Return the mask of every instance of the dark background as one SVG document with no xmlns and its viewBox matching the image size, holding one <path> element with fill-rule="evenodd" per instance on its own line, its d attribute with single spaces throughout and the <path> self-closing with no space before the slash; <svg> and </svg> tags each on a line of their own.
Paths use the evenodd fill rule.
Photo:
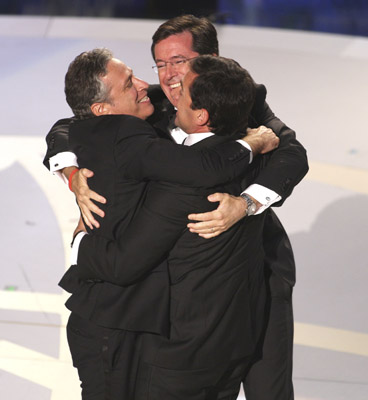
<svg viewBox="0 0 368 400">
<path fill-rule="evenodd" d="M 185 13 L 208 17 L 214 22 L 219 23 L 281 28 L 346 34 L 353 35 L 368 36 L 368 0 L 362 0 L 170 0 L 39 0 L 0 0 L 0 14 L 29 15 L 74 16 L 165 19 Z"/>
</svg>

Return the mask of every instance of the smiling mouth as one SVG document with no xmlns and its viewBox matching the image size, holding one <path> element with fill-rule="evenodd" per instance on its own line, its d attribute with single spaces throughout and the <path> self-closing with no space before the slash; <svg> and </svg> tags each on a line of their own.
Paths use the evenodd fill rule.
<svg viewBox="0 0 368 400">
<path fill-rule="evenodd" d="M 169 88 L 174 89 L 180 87 L 180 82 L 178 82 L 169 86 L 171 87 Z"/>
<path fill-rule="evenodd" d="M 140 103 L 150 101 L 149 97 L 147 95 L 145 96 L 141 99 L 137 102 Z"/>
</svg>

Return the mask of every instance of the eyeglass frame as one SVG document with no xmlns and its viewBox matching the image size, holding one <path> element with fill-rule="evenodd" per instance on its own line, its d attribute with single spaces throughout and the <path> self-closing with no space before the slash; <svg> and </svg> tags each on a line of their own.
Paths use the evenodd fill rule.
<svg viewBox="0 0 368 400">
<path fill-rule="evenodd" d="M 175 60 L 171 61 L 162 61 L 158 62 L 163 64 L 162 66 L 158 66 L 156 63 L 152 68 L 154 71 L 154 72 L 158 74 L 160 70 L 162 70 L 166 69 L 168 63 L 169 64 L 175 69 L 178 68 L 182 65 L 186 64 L 187 62 L 192 60 L 198 57 L 199 56 L 194 56 L 196 57 L 189 58 L 181 57 L 177 57 Z"/>
</svg>

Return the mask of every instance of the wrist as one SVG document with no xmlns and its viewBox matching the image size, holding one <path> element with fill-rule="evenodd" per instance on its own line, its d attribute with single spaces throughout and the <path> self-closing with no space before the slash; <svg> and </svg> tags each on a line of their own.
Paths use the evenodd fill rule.
<svg viewBox="0 0 368 400">
<path fill-rule="evenodd" d="M 68 184 L 69 188 L 73 193 L 72 184 L 72 180 L 74 176 L 79 170 L 78 168 L 74 168 L 72 172 L 70 174 L 68 180 Z"/>
<path fill-rule="evenodd" d="M 240 196 L 243 200 L 246 205 L 245 217 L 246 216 L 250 216 L 254 215 L 259 207 L 257 205 L 253 198 L 247 194 L 246 193 L 242 193 Z"/>
<path fill-rule="evenodd" d="M 262 142 L 261 138 L 254 135 L 249 138 L 246 137 L 244 141 L 249 145 L 254 156 L 258 155 L 261 152 L 262 148 Z"/>
</svg>

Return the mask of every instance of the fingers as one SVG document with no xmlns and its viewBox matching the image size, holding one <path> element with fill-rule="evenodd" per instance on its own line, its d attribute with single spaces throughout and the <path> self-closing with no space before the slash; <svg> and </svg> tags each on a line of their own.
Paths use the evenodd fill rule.
<svg viewBox="0 0 368 400">
<path fill-rule="evenodd" d="M 223 217 L 223 215 L 216 210 L 209 212 L 205 213 L 189 214 L 188 217 L 189 220 L 200 221 L 206 221 L 215 220 L 220 221 Z M 220 203 L 227 199 L 229 195 L 225 193 L 215 193 L 210 195 L 206 198 L 211 202 L 220 202 Z"/>
<path fill-rule="evenodd" d="M 213 212 L 202 213 L 194 214 L 190 214 L 188 215 L 188 219 L 194 221 L 210 221 L 214 219 L 215 219 L 215 211 L 211 211 Z"/>
<path fill-rule="evenodd" d="M 213 237 L 218 235 L 224 232 L 227 228 L 222 222 L 215 219 L 212 219 L 206 222 L 188 223 L 187 226 L 190 232 L 193 233 L 199 234 L 200 236 L 205 235 L 210 235 L 210 237 Z"/>
<path fill-rule="evenodd" d="M 260 125 L 262 126 L 259 126 L 258 131 L 260 134 L 269 133 L 273 131 L 271 129 L 266 127 L 266 126 Z"/>
<path fill-rule="evenodd" d="M 189 229 L 190 232 L 193 233 L 197 234 L 202 237 L 207 239 L 210 238 L 215 237 L 219 235 L 223 232 L 224 232 L 224 228 L 222 227 L 217 226 L 213 226 L 213 221 L 209 222 L 202 222 L 193 224 L 191 223 L 187 225 Z"/>
<path fill-rule="evenodd" d="M 99 228 L 100 226 L 99 222 L 93 217 L 93 215 L 89 209 L 83 206 L 84 207 L 80 207 L 83 218 L 86 224 L 91 229 L 93 229 L 93 227 Z"/>
<path fill-rule="evenodd" d="M 189 220 L 199 222 L 191 222 L 187 224 L 187 226 L 190 232 L 195 233 L 202 237 L 207 239 L 215 237 L 226 231 L 229 227 L 227 223 L 226 214 L 222 211 L 220 211 L 224 204 L 229 200 L 231 196 L 226 193 L 215 193 L 208 196 L 208 200 L 212 202 L 220 202 L 219 206 L 216 210 L 209 212 L 205 213 L 191 214 L 188 217 Z"/>
<path fill-rule="evenodd" d="M 220 235 L 222 233 L 220 232 L 212 232 L 214 233 L 204 234 L 199 234 L 199 236 L 204 238 L 207 239 L 213 238 Z"/>
<path fill-rule="evenodd" d="M 85 178 L 89 178 L 93 176 L 94 175 L 93 171 L 90 170 L 86 168 L 82 168 L 81 170 L 80 168 L 80 172 Z"/>
<path fill-rule="evenodd" d="M 190 231 L 194 233 L 211 233 L 214 231 L 212 230 L 216 228 L 214 221 L 212 219 L 208 222 L 188 223 L 187 226 Z"/>
<path fill-rule="evenodd" d="M 106 204 L 107 200 L 104 197 L 93 191 L 89 190 L 88 194 L 87 196 L 91 199 L 92 199 L 97 202 L 104 204 Z M 92 210 L 102 217 L 104 217 L 104 212 L 101 210 L 96 206 L 98 211 L 98 212 Z"/>
<path fill-rule="evenodd" d="M 99 222 L 94 218 L 93 213 L 103 218 L 105 215 L 104 211 L 99 208 L 91 199 L 105 203 L 106 203 L 106 199 L 96 193 L 92 191 L 87 191 L 90 192 L 86 195 L 78 197 L 78 204 L 82 213 L 84 219 L 89 228 L 93 230 L 93 227 L 99 228 L 100 226 Z"/>
<path fill-rule="evenodd" d="M 223 201 L 228 194 L 222 193 L 215 193 L 210 195 L 206 198 L 211 202 L 219 202 Z"/>
</svg>

